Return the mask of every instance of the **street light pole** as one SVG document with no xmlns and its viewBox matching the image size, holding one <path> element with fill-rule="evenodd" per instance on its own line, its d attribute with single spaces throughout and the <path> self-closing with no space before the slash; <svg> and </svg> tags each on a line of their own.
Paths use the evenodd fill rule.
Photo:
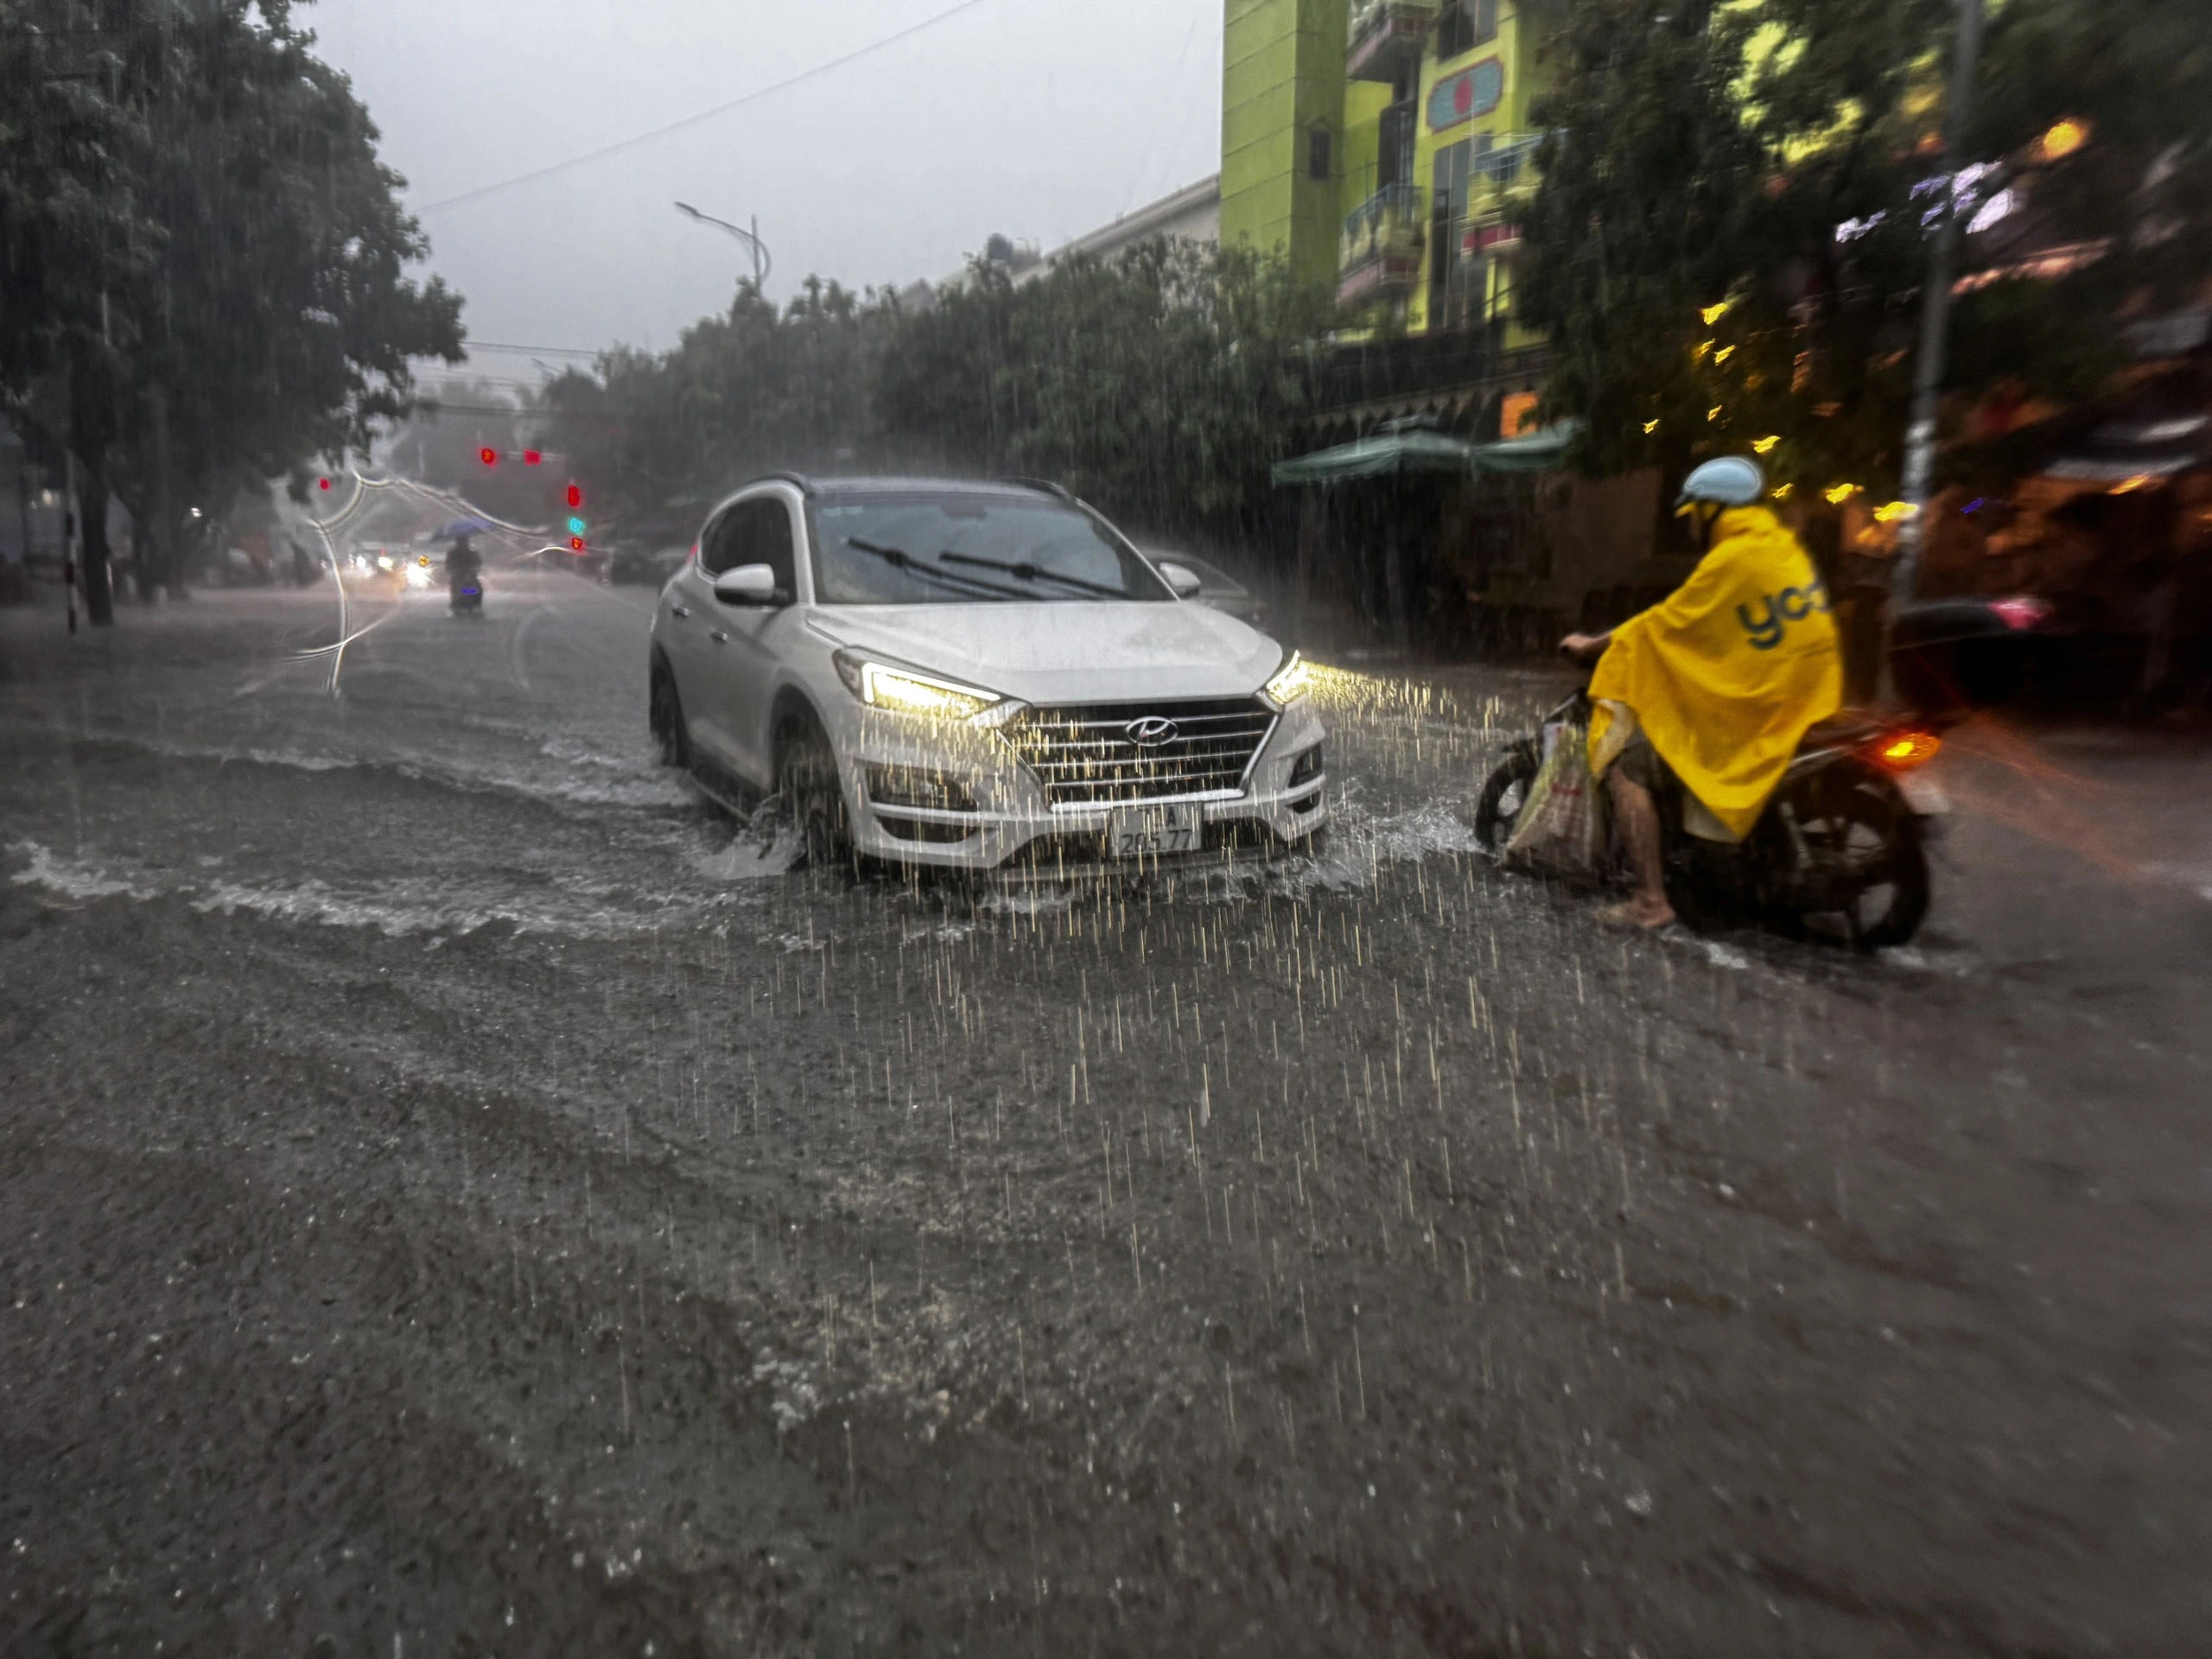
<svg viewBox="0 0 2212 1659">
<path fill-rule="evenodd" d="M 678 201 L 674 204 L 678 211 L 697 222 L 720 229 L 736 238 L 747 245 L 753 264 L 753 280 L 756 289 L 762 288 L 772 266 L 768 249 L 758 236 L 758 219 L 753 218 L 750 230 L 702 213 L 689 204 Z"/>
<path fill-rule="evenodd" d="M 1913 599 L 1927 533 L 1927 510 L 1930 496 L 1959 226 L 1958 178 L 1974 95 L 1985 0 L 1960 0 L 1940 178 L 1943 189 L 1924 289 L 1911 416 L 1907 434 L 1902 494 L 1912 510 L 1904 519 L 1892 580 L 1893 608 Z"/>
</svg>

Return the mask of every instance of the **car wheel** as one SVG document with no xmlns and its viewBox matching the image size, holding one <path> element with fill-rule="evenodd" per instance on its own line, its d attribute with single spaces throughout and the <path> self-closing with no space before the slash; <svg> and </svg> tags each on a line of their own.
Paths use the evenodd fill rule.
<svg viewBox="0 0 2212 1659">
<path fill-rule="evenodd" d="M 649 700 L 649 717 L 652 731 L 658 744 L 661 761 L 665 766 L 690 769 L 693 757 L 686 722 L 674 676 L 664 662 L 656 662 L 652 673 Z"/>
<path fill-rule="evenodd" d="M 791 823 L 801 836 L 807 868 L 818 870 L 833 869 L 850 861 L 849 824 L 834 756 L 827 737 L 810 718 L 794 718 L 779 728 L 777 786 Z"/>
</svg>

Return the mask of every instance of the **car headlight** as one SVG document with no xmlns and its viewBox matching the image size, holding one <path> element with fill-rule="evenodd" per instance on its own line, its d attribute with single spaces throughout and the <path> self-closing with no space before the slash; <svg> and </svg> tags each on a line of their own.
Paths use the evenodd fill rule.
<svg viewBox="0 0 2212 1659">
<path fill-rule="evenodd" d="M 908 715 L 948 720 L 970 720 L 1004 701 L 998 694 L 911 670 L 881 664 L 851 650 L 841 650 L 833 654 L 833 662 L 842 682 L 855 698 L 870 706 Z"/>
<path fill-rule="evenodd" d="M 1280 711 L 1308 694 L 1313 687 L 1313 677 L 1311 666 L 1294 651 L 1289 659 L 1262 689 L 1261 696 Z"/>
</svg>

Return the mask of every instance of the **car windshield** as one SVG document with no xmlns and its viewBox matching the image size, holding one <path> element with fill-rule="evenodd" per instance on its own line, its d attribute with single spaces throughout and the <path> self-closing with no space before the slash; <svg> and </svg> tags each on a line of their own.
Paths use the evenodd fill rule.
<svg viewBox="0 0 2212 1659">
<path fill-rule="evenodd" d="M 1137 553 L 1094 516 L 1069 505 L 1009 496 L 919 493 L 823 498 L 814 508 L 816 592 L 821 603 L 868 605 L 1170 600 L 1173 595 Z"/>
</svg>

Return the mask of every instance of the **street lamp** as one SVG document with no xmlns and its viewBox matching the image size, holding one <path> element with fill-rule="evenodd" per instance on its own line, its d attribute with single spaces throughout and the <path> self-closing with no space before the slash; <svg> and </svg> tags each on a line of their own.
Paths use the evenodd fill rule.
<svg viewBox="0 0 2212 1659">
<path fill-rule="evenodd" d="M 736 238 L 747 246 L 753 265 L 753 278 L 756 289 L 763 287 L 772 265 L 769 251 L 757 234 L 757 216 L 750 230 L 702 213 L 689 204 L 678 201 L 674 204 L 680 212 L 696 221 L 721 229 Z"/>
</svg>

